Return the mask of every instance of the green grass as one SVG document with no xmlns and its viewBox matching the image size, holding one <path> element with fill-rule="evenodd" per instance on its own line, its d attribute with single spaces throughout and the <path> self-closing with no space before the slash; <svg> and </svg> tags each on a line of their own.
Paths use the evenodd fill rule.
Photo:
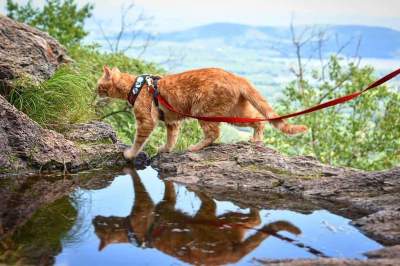
<svg viewBox="0 0 400 266">
<path fill-rule="evenodd" d="M 64 66 L 57 71 L 50 79 L 42 83 L 38 84 L 26 78 L 15 81 L 14 86 L 7 98 L 14 106 L 26 114 L 35 121 L 43 126 L 51 128 L 58 128 L 62 125 L 87 121 L 95 117 L 92 105 L 94 99 L 93 82 L 87 76 L 83 75 L 71 67 Z"/>
</svg>

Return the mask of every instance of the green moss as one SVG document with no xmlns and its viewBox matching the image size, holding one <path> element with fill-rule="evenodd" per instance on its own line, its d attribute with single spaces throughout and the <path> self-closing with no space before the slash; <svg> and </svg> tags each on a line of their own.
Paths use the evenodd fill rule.
<svg viewBox="0 0 400 266">
<path fill-rule="evenodd" d="M 297 176 L 302 179 L 307 180 L 317 179 L 322 177 L 322 174 L 320 173 L 314 172 L 316 173 L 310 173 L 309 175 L 301 176 L 303 175 Z"/>
<path fill-rule="evenodd" d="M 113 143 L 111 139 L 109 138 L 101 138 L 103 139 L 95 140 L 91 140 L 87 141 L 83 140 L 74 140 L 74 143 L 78 145 L 78 147 L 85 146 L 97 145 L 104 144 L 112 145 Z"/>
<path fill-rule="evenodd" d="M 281 186 L 284 182 L 284 181 L 276 179 L 277 180 L 273 180 L 271 184 L 272 187 L 277 187 Z"/>
<path fill-rule="evenodd" d="M 293 175 L 291 172 L 285 169 L 281 168 L 276 168 L 269 166 L 261 164 L 251 164 L 243 166 L 241 168 L 252 172 L 269 172 L 280 175 L 285 175 L 289 176 Z"/>
<path fill-rule="evenodd" d="M 243 166 L 242 165 L 242 169 L 252 172 L 266 172 L 288 177 L 303 179 L 307 179 L 306 180 L 319 178 L 323 175 L 322 174 L 317 172 L 308 173 L 307 175 L 298 174 L 291 172 L 288 170 L 281 168 L 277 168 L 266 165 L 260 164 L 251 164 Z"/>
<path fill-rule="evenodd" d="M 201 161 L 201 163 L 202 165 L 207 166 L 213 166 L 217 160 L 210 158 L 208 158 Z"/>
</svg>

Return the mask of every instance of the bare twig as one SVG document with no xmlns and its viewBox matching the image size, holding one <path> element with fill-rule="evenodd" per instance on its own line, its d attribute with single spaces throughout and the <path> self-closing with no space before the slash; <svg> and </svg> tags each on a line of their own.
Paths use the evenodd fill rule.
<svg viewBox="0 0 400 266">
<path fill-rule="evenodd" d="M 156 62 L 160 65 L 164 66 L 171 71 L 172 70 L 182 63 L 185 59 L 187 55 L 183 53 L 180 51 L 172 50 L 171 47 L 168 51 L 168 55 L 167 55 L 165 60 L 158 62 Z"/>
<path fill-rule="evenodd" d="M 142 56 L 147 49 L 150 45 L 152 40 L 152 36 L 146 29 L 151 23 L 151 18 L 146 16 L 143 11 L 136 9 L 136 6 L 133 2 L 127 5 L 123 4 L 120 9 L 120 19 L 119 28 L 115 35 L 105 31 L 101 23 L 97 21 L 96 22 L 100 30 L 101 35 L 106 42 L 109 50 L 114 53 L 123 53 L 127 52 L 131 50 L 137 50 L 140 52 L 135 56 Z M 126 45 L 121 45 L 124 40 L 129 40 Z M 136 43 L 141 40 L 144 40 L 139 44 Z"/>
<path fill-rule="evenodd" d="M 101 117 L 100 120 L 103 120 L 111 116 L 121 113 L 127 113 L 132 114 L 131 111 L 130 111 L 128 106 L 123 109 L 117 110 L 109 113 Z"/>
</svg>

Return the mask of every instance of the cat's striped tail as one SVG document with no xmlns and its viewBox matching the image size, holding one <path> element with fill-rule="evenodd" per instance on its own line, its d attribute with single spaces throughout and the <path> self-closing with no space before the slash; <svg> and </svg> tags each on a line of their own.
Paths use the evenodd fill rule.
<svg viewBox="0 0 400 266">
<path fill-rule="evenodd" d="M 251 84 L 247 84 L 249 85 L 240 89 L 241 95 L 253 105 L 264 117 L 269 118 L 279 117 L 278 116 L 273 109 L 269 104 Z M 276 121 L 271 121 L 272 125 L 284 133 L 289 134 L 295 134 L 304 132 L 309 129 L 304 125 L 295 125 L 289 124 L 284 120 L 278 120 Z"/>
</svg>

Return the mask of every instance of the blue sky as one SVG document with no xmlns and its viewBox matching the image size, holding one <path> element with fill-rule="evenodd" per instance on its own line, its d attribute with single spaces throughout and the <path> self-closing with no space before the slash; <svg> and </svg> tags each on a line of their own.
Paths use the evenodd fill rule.
<svg viewBox="0 0 400 266">
<path fill-rule="evenodd" d="M 400 30 L 400 0 L 278 0 L 203 0 L 199 1 L 177 0 L 136 0 L 134 2 L 138 8 L 153 18 L 150 30 L 157 32 L 173 31 L 214 22 L 229 22 L 256 25 L 271 25 L 288 26 L 292 16 L 296 24 L 352 24 L 384 26 Z M 106 24 L 106 28 L 111 30 L 118 26 L 120 9 L 123 4 L 127 5 L 134 1 L 122 0 L 99 0 L 95 1 L 77 0 L 81 4 L 90 2 L 95 4 L 94 16 L 88 21 L 87 28 L 95 30 L 99 21 Z M 34 4 L 38 6 L 43 5 L 44 0 L 33 0 Z M 16 1 L 24 4 L 27 0 L 17 0 Z M 4 4 L 0 10 L 4 13 Z"/>
</svg>

